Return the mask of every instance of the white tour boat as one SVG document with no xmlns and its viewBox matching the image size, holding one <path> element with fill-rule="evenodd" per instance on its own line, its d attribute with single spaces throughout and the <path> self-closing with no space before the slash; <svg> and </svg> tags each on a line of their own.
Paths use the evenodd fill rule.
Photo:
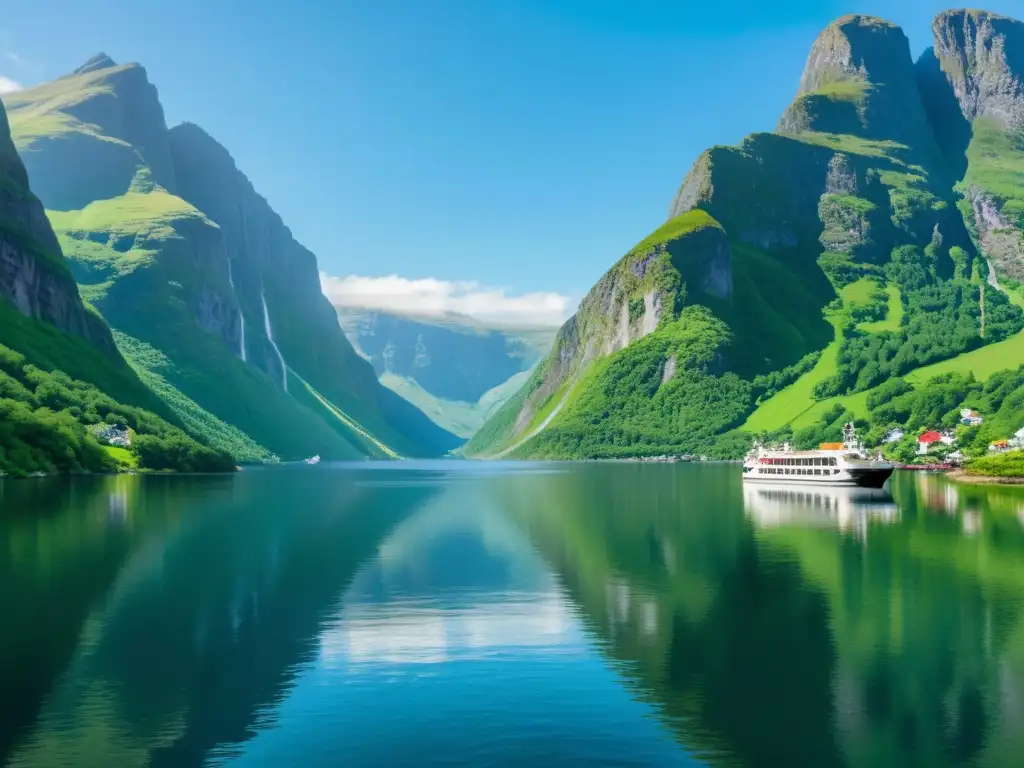
<svg viewBox="0 0 1024 768">
<path fill-rule="evenodd" d="M 844 426 L 844 439 L 842 443 L 822 444 L 818 450 L 804 451 L 793 451 L 787 444 L 781 449 L 772 449 L 756 445 L 745 459 L 743 466 L 743 480 L 754 482 L 799 483 L 830 485 L 848 485 L 875 488 L 881 488 L 894 471 L 894 465 L 878 456 L 872 457 L 868 456 L 851 423 Z"/>
</svg>

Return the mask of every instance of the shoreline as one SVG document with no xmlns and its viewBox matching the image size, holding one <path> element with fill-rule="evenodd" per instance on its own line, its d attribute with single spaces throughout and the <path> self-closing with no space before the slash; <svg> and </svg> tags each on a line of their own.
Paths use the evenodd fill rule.
<svg viewBox="0 0 1024 768">
<path fill-rule="evenodd" d="M 969 474 L 963 470 L 958 470 L 946 473 L 947 478 L 955 482 L 967 484 L 986 485 L 1024 485 L 1024 477 L 1005 477 L 986 475 L 973 475 Z"/>
</svg>

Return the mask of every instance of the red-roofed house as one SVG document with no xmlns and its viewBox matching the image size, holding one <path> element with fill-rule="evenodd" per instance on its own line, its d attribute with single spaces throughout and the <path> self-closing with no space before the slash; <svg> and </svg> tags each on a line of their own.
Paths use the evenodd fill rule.
<svg viewBox="0 0 1024 768">
<path fill-rule="evenodd" d="M 918 438 L 919 454 L 925 454 L 929 452 L 932 447 L 943 442 L 941 433 L 933 430 L 922 433 Z"/>
</svg>

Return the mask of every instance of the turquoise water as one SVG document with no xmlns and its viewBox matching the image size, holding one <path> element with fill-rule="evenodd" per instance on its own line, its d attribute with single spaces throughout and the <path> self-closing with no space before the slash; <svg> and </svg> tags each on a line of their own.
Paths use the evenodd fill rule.
<svg viewBox="0 0 1024 768">
<path fill-rule="evenodd" d="M 935 475 L 898 475 L 889 494 L 742 485 L 735 465 L 451 463 L 279 467 L 227 477 L 118 477 L 0 483 L 0 764 L 19 766 L 544 765 L 1019 766 L 1024 754 L 1024 492 L 951 486 Z"/>
</svg>

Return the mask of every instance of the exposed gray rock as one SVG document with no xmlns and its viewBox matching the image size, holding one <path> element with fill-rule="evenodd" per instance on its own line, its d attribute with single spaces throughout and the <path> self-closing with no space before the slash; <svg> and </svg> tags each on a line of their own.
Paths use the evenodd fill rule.
<svg viewBox="0 0 1024 768">
<path fill-rule="evenodd" d="M 969 198 L 972 204 L 974 226 L 981 249 L 998 275 L 1006 275 L 1018 281 L 1024 280 L 1024 235 L 1014 224 L 1001 213 L 998 206 L 989 194 L 978 188 L 971 188 L 969 192 Z"/>
<path fill-rule="evenodd" d="M 935 54 L 953 89 L 964 116 L 971 121 L 979 117 L 988 117 L 998 121 L 1006 128 L 1024 126 L 1024 22 L 983 11 L 959 10 L 939 14 L 934 21 Z"/>
<path fill-rule="evenodd" d="M 836 153 L 829 162 L 825 193 L 841 195 L 857 195 L 859 186 L 857 175 L 849 160 L 848 156 L 842 153 Z"/>
<path fill-rule="evenodd" d="M 108 329 L 99 318 L 88 312 L 81 300 L 77 286 L 68 269 L 59 245 L 41 204 L 29 188 L 28 176 L 11 140 L 6 111 L 0 103 L 0 295 L 24 315 L 51 323 L 64 331 L 83 337 L 102 349 L 112 353 L 116 350 Z"/>
<path fill-rule="evenodd" d="M 928 122 L 917 85 L 917 79 L 907 37 L 898 26 L 876 17 L 861 15 L 849 15 L 836 20 L 818 36 L 809 54 L 795 102 L 782 116 L 777 130 L 784 133 L 798 133 L 809 130 L 851 134 L 903 143 L 921 157 L 931 157 L 937 150 L 933 132 Z"/>
</svg>

